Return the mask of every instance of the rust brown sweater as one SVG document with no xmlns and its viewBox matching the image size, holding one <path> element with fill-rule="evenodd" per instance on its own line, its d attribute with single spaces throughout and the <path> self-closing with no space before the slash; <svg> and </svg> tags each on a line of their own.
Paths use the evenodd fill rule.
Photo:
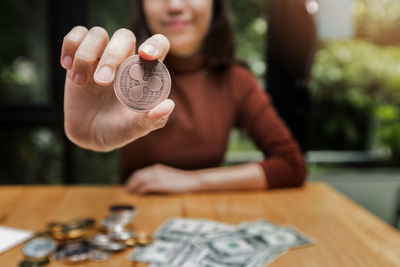
<svg viewBox="0 0 400 267">
<path fill-rule="evenodd" d="M 249 70 L 239 65 L 233 65 L 220 79 L 215 79 L 204 66 L 202 56 L 189 59 L 168 58 L 168 67 L 171 72 L 172 84 L 170 98 L 175 101 L 176 106 L 165 127 L 155 131 L 129 144 L 121 149 L 120 157 L 121 177 L 123 181 L 135 170 L 154 164 L 159 163 L 182 169 L 198 169 L 219 166 L 223 161 L 230 132 L 235 123 L 239 123 L 249 134 L 264 154 L 265 160 L 259 162 L 265 172 L 269 188 L 300 186 L 306 178 L 306 169 L 304 160 L 299 147 L 276 112 L 269 97 Z"/>
</svg>

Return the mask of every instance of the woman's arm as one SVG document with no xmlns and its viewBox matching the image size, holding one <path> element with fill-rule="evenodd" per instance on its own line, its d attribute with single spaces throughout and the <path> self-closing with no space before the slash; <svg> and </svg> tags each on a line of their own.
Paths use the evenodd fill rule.
<svg viewBox="0 0 400 267">
<path fill-rule="evenodd" d="M 249 163 L 240 165 L 228 167 L 223 167 L 206 169 L 197 171 L 197 175 L 199 180 L 199 189 L 204 191 L 231 190 L 239 190 L 262 189 L 267 189 L 267 180 L 265 176 L 264 172 L 262 168 L 259 164 L 255 163 Z"/>
<path fill-rule="evenodd" d="M 125 185 L 125 191 L 135 193 L 150 193 L 154 192 L 163 193 L 181 193 L 188 192 L 211 191 L 244 190 L 264 189 L 267 188 L 267 181 L 262 167 L 257 162 L 229 167 L 221 167 L 197 170 L 193 171 L 182 170 L 158 164 L 136 171 L 130 176 Z"/>
<path fill-rule="evenodd" d="M 258 162 L 264 171 L 268 184 L 268 188 L 276 188 L 300 186 L 303 184 L 307 176 L 307 166 L 299 146 L 286 126 L 276 111 L 270 98 L 249 70 L 237 66 L 235 73 L 235 82 L 233 87 L 234 96 L 234 100 L 237 104 L 237 117 L 239 122 L 242 127 L 251 137 L 257 146 L 263 153 L 265 157 L 263 161 Z"/>
<path fill-rule="evenodd" d="M 222 167 L 190 171 L 177 169 L 161 165 L 155 165 L 134 172 L 128 179 L 126 186 L 127 191 L 140 193 L 155 192 L 177 193 L 181 192 L 252 189 L 276 188 L 300 186 L 304 183 L 307 173 L 306 165 L 300 148 L 274 108 L 268 96 L 263 90 L 255 78 L 248 70 L 237 67 L 232 75 L 232 86 L 228 87 L 232 90 L 232 101 L 235 101 L 236 111 L 236 117 L 242 126 L 249 134 L 266 157 L 262 161 L 231 167 Z"/>
</svg>

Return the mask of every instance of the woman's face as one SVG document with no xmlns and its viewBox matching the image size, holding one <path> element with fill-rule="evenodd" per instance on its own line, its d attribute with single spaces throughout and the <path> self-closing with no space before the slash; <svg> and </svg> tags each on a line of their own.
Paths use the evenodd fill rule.
<svg viewBox="0 0 400 267">
<path fill-rule="evenodd" d="M 212 10 L 213 0 L 144 0 L 144 11 L 150 31 L 154 34 L 159 33 L 164 35 L 169 39 L 171 47 L 170 49 L 171 53 L 180 56 L 190 56 L 195 54 L 201 49 L 202 43 L 208 32 L 212 17 Z"/>
</svg>

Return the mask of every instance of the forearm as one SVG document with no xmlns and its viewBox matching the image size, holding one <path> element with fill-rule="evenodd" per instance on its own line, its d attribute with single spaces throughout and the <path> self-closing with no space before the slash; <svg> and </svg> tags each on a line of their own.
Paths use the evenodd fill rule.
<svg viewBox="0 0 400 267">
<path fill-rule="evenodd" d="M 199 180 L 199 186 L 198 191 L 212 191 L 235 190 L 246 190 L 263 189 L 267 188 L 267 182 L 264 171 L 260 165 L 256 163 L 250 163 L 241 165 L 229 167 L 224 167 L 205 169 L 196 171 L 197 176 Z"/>
</svg>

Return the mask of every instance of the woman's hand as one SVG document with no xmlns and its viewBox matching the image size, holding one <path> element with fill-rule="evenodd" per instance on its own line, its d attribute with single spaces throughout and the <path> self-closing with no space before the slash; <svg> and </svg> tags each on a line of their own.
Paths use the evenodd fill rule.
<svg viewBox="0 0 400 267">
<path fill-rule="evenodd" d="M 159 164 L 138 170 L 129 177 L 125 185 L 125 191 L 133 193 L 150 193 L 154 192 L 165 193 L 177 193 L 205 191 L 251 190 L 255 190 L 266 189 L 268 186 L 265 174 L 261 166 L 257 163 L 249 163 L 240 165 L 227 167 L 222 167 L 203 169 L 192 171 L 182 170 Z"/>
<path fill-rule="evenodd" d="M 133 193 L 180 193 L 196 191 L 200 189 L 200 180 L 195 171 L 187 171 L 174 168 L 159 164 L 157 164 L 152 166 L 141 169 L 133 173 L 128 179 L 125 185 L 125 191 Z"/>
<path fill-rule="evenodd" d="M 99 27 L 94 27 L 89 30 L 81 26 L 76 26 L 64 38 L 61 57 L 61 65 L 67 70 L 64 102 L 65 132 L 69 139 L 76 144 L 82 147 L 98 151 L 109 151 L 120 147 L 165 125 L 174 107 L 174 101 L 167 99 L 147 113 L 140 113 L 129 110 L 120 104 L 115 96 L 112 84 L 116 74 L 117 67 L 128 57 L 134 54 L 136 42 L 135 35 L 127 29 L 120 29 L 114 33 L 110 41 L 106 31 Z M 139 48 L 139 54 L 144 58 L 150 60 L 158 59 L 163 61 L 169 49 L 169 41 L 162 35 L 156 34 L 145 41 Z"/>
</svg>

